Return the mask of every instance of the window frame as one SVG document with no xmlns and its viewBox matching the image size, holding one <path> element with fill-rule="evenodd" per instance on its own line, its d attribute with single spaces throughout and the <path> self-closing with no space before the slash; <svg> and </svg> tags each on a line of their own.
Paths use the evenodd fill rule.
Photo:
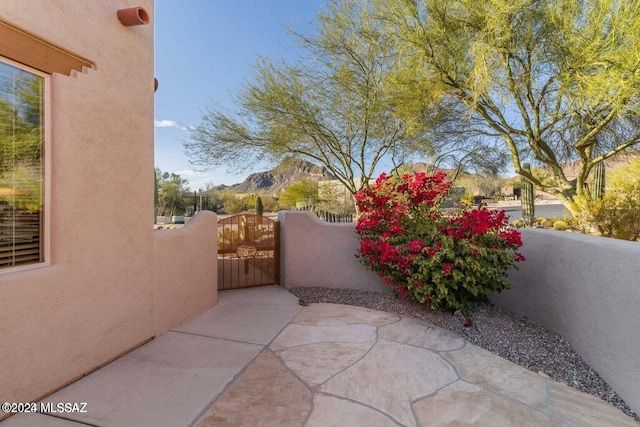
<svg viewBox="0 0 640 427">
<path fill-rule="evenodd" d="M 30 73 L 43 78 L 43 92 L 44 102 L 42 103 L 44 111 L 41 116 L 43 133 L 43 139 L 41 152 L 43 172 L 42 177 L 42 197 L 41 230 L 40 257 L 42 261 L 16 266 L 0 268 L 0 275 L 24 270 L 28 270 L 46 267 L 51 265 L 51 258 L 50 254 L 51 242 L 51 217 L 50 213 L 51 189 L 51 169 L 52 161 L 50 151 L 52 131 L 51 126 L 52 108 L 52 95 L 52 75 L 12 60 L 4 56 L 0 55 L 0 62 Z"/>
<path fill-rule="evenodd" d="M 0 54 L 4 57 L 29 66 L 48 74 L 58 73 L 69 76 L 73 71 L 82 72 L 85 67 L 89 68 L 93 68 L 94 64 L 90 61 L 65 50 L 29 33 L 0 20 Z"/>
</svg>

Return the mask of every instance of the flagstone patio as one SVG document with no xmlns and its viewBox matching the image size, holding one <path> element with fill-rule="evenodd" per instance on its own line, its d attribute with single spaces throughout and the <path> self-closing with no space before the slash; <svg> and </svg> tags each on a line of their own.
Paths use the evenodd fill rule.
<svg viewBox="0 0 640 427">
<path fill-rule="evenodd" d="M 636 422 L 606 402 L 541 376 L 469 343 L 452 333 L 420 320 L 353 306 L 325 304 L 298 305 L 298 299 L 279 286 L 220 292 L 218 306 L 46 398 L 46 402 L 87 402 L 87 413 L 24 414 L 14 415 L 0 424 L 4 427 L 39 425 L 44 427 L 103 426 L 442 426 L 470 425 L 485 426 L 638 426 Z"/>
</svg>

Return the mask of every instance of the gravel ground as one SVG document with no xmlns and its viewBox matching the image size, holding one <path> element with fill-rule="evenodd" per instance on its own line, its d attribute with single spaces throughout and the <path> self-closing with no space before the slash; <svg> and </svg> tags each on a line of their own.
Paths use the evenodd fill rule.
<svg viewBox="0 0 640 427">
<path fill-rule="evenodd" d="M 299 298 L 311 303 L 329 303 L 353 305 L 423 319 L 441 327 L 452 331 L 465 338 L 470 342 L 526 368 L 595 396 L 610 403 L 638 421 L 640 419 L 599 375 L 596 371 L 590 368 L 561 336 L 526 318 L 488 303 L 479 303 L 474 305 L 474 326 L 466 328 L 463 326 L 464 320 L 462 314 L 430 309 L 417 303 L 399 298 L 391 294 L 384 294 L 344 289 L 314 288 L 292 288 L 288 290 Z"/>
</svg>

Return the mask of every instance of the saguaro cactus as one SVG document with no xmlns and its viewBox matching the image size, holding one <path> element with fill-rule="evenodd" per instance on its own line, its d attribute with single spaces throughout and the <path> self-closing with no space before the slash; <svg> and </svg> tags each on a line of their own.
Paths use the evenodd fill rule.
<svg viewBox="0 0 640 427">
<path fill-rule="evenodd" d="M 193 212 L 194 216 L 195 214 L 198 210 L 198 200 L 197 191 L 194 190 L 193 197 Z"/>
<path fill-rule="evenodd" d="M 603 162 L 599 162 L 593 166 L 591 173 L 592 175 L 592 181 L 590 190 L 591 194 L 591 200 L 597 200 L 602 199 L 604 191 L 605 181 L 605 166 Z"/>
<path fill-rule="evenodd" d="M 529 226 L 533 226 L 535 219 L 534 191 L 534 184 L 524 177 L 522 177 L 521 184 L 521 202 L 522 216 L 525 224 Z M 522 166 L 527 172 L 531 172 L 530 166 L 527 162 Z"/>
<path fill-rule="evenodd" d="M 261 216 L 263 215 L 264 208 L 263 203 L 260 196 L 256 197 L 255 206 L 256 215 Z"/>
</svg>

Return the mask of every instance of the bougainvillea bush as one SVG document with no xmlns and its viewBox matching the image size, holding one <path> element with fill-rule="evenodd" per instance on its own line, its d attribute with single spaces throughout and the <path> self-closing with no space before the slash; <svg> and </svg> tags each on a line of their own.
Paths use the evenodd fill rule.
<svg viewBox="0 0 640 427">
<path fill-rule="evenodd" d="M 355 195 L 360 214 L 356 229 L 360 239 L 359 257 L 363 264 L 379 274 L 396 293 L 432 307 L 461 311 L 470 325 L 472 317 L 470 302 L 485 300 L 493 292 L 509 288 L 509 284 L 503 280 L 505 273 L 525 258 L 517 251 L 522 244 L 519 231 L 508 226 L 508 219 L 504 211 L 459 208 L 443 211 L 439 206 L 447 194 L 451 184 L 444 173 L 440 172 L 432 176 L 421 173 L 395 178 L 382 174 L 372 186 L 366 187 Z"/>
</svg>

